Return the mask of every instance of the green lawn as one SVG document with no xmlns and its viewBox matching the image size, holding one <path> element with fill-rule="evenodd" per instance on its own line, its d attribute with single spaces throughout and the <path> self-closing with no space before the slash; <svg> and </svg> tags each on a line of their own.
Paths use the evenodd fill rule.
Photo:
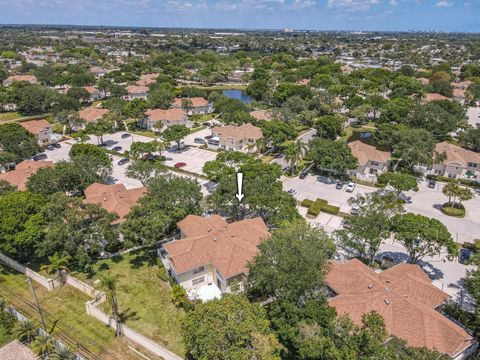
<svg viewBox="0 0 480 360">
<path fill-rule="evenodd" d="M 149 137 L 152 138 L 156 139 L 158 136 L 158 135 L 150 131 L 146 131 L 137 130 L 133 131 L 130 131 L 130 133 L 135 134 L 141 136 Z"/>
<path fill-rule="evenodd" d="M 127 342 L 122 338 L 115 338 L 114 331 L 94 318 L 87 315 L 85 308 L 85 301 L 90 300 L 88 296 L 67 285 L 50 292 L 41 286 L 33 282 L 45 319 L 47 330 L 53 330 L 52 334 L 73 348 L 76 343 L 80 344 L 81 350 L 76 350 L 82 353 L 87 354 L 91 352 L 103 359 L 131 360 L 139 358 L 127 346 Z M 0 297 L 4 297 L 11 305 L 40 326 L 39 316 L 33 305 L 33 297 L 31 291 L 24 275 L 6 270 L 7 274 L 2 276 L 3 281 L 0 282 Z M 0 328 L 0 343 L 3 338 Z"/>
<path fill-rule="evenodd" d="M 9 334 L 7 328 L 5 328 L 1 323 L 0 326 L 0 347 L 1 347 L 6 344 L 12 340 L 13 340 L 12 336 Z"/>
<path fill-rule="evenodd" d="M 0 113 L 0 123 L 6 121 L 14 120 L 15 119 L 23 117 L 17 112 L 6 112 L 4 113 Z"/>
<path fill-rule="evenodd" d="M 135 330 L 161 344 L 179 355 L 183 356 L 185 351 L 181 331 L 181 321 L 185 312 L 176 308 L 172 303 L 170 297 L 170 285 L 157 277 L 158 268 L 155 264 L 155 251 L 139 252 L 127 254 L 111 259 L 99 261 L 93 266 L 93 274 L 73 274 L 84 281 L 93 285 L 95 280 L 100 278 L 103 273 L 118 277 L 117 296 L 120 311 L 126 319 L 125 323 Z M 104 310 L 110 312 L 109 306 L 105 303 Z"/>
</svg>

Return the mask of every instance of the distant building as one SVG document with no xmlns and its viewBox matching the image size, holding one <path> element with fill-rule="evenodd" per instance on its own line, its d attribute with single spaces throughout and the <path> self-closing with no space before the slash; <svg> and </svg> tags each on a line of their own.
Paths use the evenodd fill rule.
<svg viewBox="0 0 480 360">
<path fill-rule="evenodd" d="M 98 78 L 102 77 L 108 73 L 108 71 L 101 67 L 95 66 L 90 68 L 90 72 L 98 79 Z"/>
<path fill-rule="evenodd" d="M 148 97 L 149 92 L 149 88 L 147 86 L 131 85 L 126 87 L 126 92 L 127 90 L 127 95 L 123 96 L 123 100 L 130 101 L 134 99 L 141 99 L 146 100 Z"/>
<path fill-rule="evenodd" d="M 447 97 L 437 93 L 426 93 L 422 98 L 422 102 L 425 103 L 431 102 L 432 101 L 447 100 L 451 100 L 451 99 Z"/>
<path fill-rule="evenodd" d="M 387 170 L 390 163 L 391 156 L 389 152 L 381 151 L 370 145 L 364 143 L 358 140 L 348 143 L 348 145 L 354 157 L 357 158 L 359 165 L 357 169 L 350 172 L 354 175 L 360 177 L 364 176 L 373 178 L 374 179 Z"/>
<path fill-rule="evenodd" d="M 169 272 L 176 282 L 188 290 L 190 294 L 201 293 L 203 287 L 212 288 L 217 296 L 221 292 L 230 292 L 230 287 L 233 282 L 241 283 L 247 273 L 247 263 L 255 257 L 258 251 L 257 246 L 270 236 L 267 226 L 261 218 L 248 219 L 228 224 L 220 215 L 214 215 L 210 217 L 202 217 L 194 215 L 190 215 L 176 224 L 182 233 L 182 239 L 167 243 L 163 245 L 164 255 Z"/>
<path fill-rule="evenodd" d="M 39 120 L 32 120 L 28 121 L 20 122 L 20 125 L 35 136 L 39 144 L 47 143 L 52 140 L 52 126 L 49 122 L 44 119 Z"/>
<path fill-rule="evenodd" d="M 269 110 L 268 110 L 257 109 L 250 112 L 250 115 L 258 121 L 269 121 L 273 119 L 272 112 Z"/>
<path fill-rule="evenodd" d="M 360 326 L 364 314 L 373 311 L 377 312 L 384 318 L 386 330 L 389 335 L 405 340 L 409 346 L 417 348 L 425 347 L 447 355 L 451 359 L 460 360 L 465 359 L 476 351 L 477 341 L 464 329 L 444 316 L 438 311 L 450 296 L 432 285 L 431 281 L 425 273 L 418 265 L 408 264 L 398 264 L 382 272 L 376 272 L 357 259 L 353 259 L 343 263 L 332 263 L 325 280 L 330 291 L 329 305 L 335 308 L 339 315 L 348 315 L 353 322 Z"/>
<path fill-rule="evenodd" d="M 256 148 L 257 141 L 263 139 L 263 135 L 261 129 L 249 123 L 238 126 L 229 125 L 221 127 L 214 127 L 212 130 L 212 134 L 214 138 L 218 139 L 218 148 L 225 150 L 249 152 L 255 150 Z"/>
<path fill-rule="evenodd" d="M 480 179 L 480 153 L 468 150 L 456 145 L 445 142 L 436 143 L 435 150 L 437 156 L 445 156 L 445 160 L 439 163 L 429 166 L 417 167 L 427 174 L 431 174 L 453 178 L 475 178 Z"/>
<path fill-rule="evenodd" d="M 3 84 L 6 86 L 10 86 L 12 83 L 17 82 L 28 82 L 32 84 L 36 84 L 37 83 L 37 79 L 36 76 L 32 75 L 12 75 L 3 81 Z"/>
<path fill-rule="evenodd" d="M 105 115 L 109 112 L 109 110 L 92 106 L 79 110 L 78 114 L 81 120 L 85 121 L 87 123 L 95 122 L 99 120 Z"/>
<path fill-rule="evenodd" d="M 53 167 L 54 165 L 52 161 L 41 161 L 25 160 L 16 165 L 15 169 L 4 173 L 0 173 L 0 180 L 3 180 L 7 182 L 18 189 L 18 191 L 24 191 L 26 188 L 26 184 L 30 176 L 36 173 L 39 169 L 44 168 Z"/>
<path fill-rule="evenodd" d="M 162 128 L 169 127 L 173 125 L 187 125 L 188 121 L 188 117 L 186 112 L 181 109 L 175 108 L 166 110 L 162 109 L 152 109 L 148 110 L 145 114 L 146 115 L 145 124 L 146 128 L 150 130 L 155 130 L 157 131 Z M 162 126 L 159 126 L 159 123 L 162 123 Z"/>
<path fill-rule="evenodd" d="M 106 97 L 106 94 L 102 91 L 93 86 L 87 86 L 83 88 L 89 93 L 89 99 L 84 99 L 91 102 L 103 99 Z"/>
<path fill-rule="evenodd" d="M 212 103 L 205 99 L 201 97 L 194 97 L 192 98 L 179 98 L 175 99 L 172 105 L 173 108 L 178 109 L 188 110 L 188 115 L 204 114 L 208 114 L 213 111 L 213 107 Z M 189 102 L 188 106 L 184 106 L 184 102 Z"/>
<path fill-rule="evenodd" d="M 141 86 L 148 86 L 156 82 L 157 77 L 158 79 L 159 74 L 153 73 L 151 74 L 147 74 L 141 75 L 139 80 L 136 83 L 136 85 Z"/>
<path fill-rule="evenodd" d="M 142 187 L 127 190 L 123 184 L 121 183 L 111 185 L 107 185 L 98 183 L 94 183 L 85 189 L 85 198 L 84 203 L 91 204 L 98 204 L 108 212 L 117 214 L 120 217 L 111 224 L 119 224 L 125 221 L 125 216 L 130 212 L 131 208 L 137 204 L 139 199 L 146 193 L 146 188 Z"/>
</svg>

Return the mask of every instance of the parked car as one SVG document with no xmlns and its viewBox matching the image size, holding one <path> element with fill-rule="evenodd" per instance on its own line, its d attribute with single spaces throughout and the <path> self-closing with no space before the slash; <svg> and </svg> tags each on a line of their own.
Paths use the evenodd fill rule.
<svg viewBox="0 0 480 360">
<path fill-rule="evenodd" d="M 461 264 L 465 264 L 471 257 L 473 255 L 473 251 L 468 249 L 462 249 L 464 248 L 460 249 L 459 257 L 459 261 Z"/>
<path fill-rule="evenodd" d="M 194 139 L 194 142 L 200 144 L 206 144 L 206 141 L 202 138 L 197 137 L 197 138 Z"/>
<path fill-rule="evenodd" d="M 428 188 L 435 189 L 436 185 L 436 181 L 432 179 L 431 178 L 428 182 Z"/>
<path fill-rule="evenodd" d="M 130 137 L 131 137 L 131 134 L 127 133 L 123 133 L 121 136 L 122 140 L 123 139 Z"/>
<path fill-rule="evenodd" d="M 55 148 L 57 149 L 61 148 L 61 144 L 59 143 L 52 143 L 54 144 L 50 144 Z"/>
<path fill-rule="evenodd" d="M 165 157 L 165 161 L 173 161 L 173 158 L 169 157 Z"/>
<path fill-rule="evenodd" d="M 346 189 L 345 187 L 346 192 L 353 192 L 356 186 L 357 185 L 353 182 L 349 182 L 346 187 Z"/>
<path fill-rule="evenodd" d="M 353 205 L 350 212 L 351 215 L 356 215 L 358 214 L 360 209 L 358 205 Z"/>
<path fill-rule="evenodd" d="M 39 161 L 42 160 L 47 159 L 47 154 L 43 153 L 39 153 L 41 154 L 37 154 L 33 156 L 33 160 L 35 161 Z"/>
<path fill-rule="evenodd" d="M 118 152 L 122 150 L 123 148 L 121 146 L 117 146 L 113 148 L 112 147 L 112 151 L 114 151 Z"/>
<path fill-rule="evenodd" d="M 204 138 L 208 140 L 213 138 L 213 135 L 208 135 L 204 137 Z"/>
<path fill-rule="evenodd" d="M 55 150 L 55 147 L 51 144 L 50 144 L 46 146 L 46 150 L 51 151 Z"/>
<path fill-rule="evenodd" d="M 304 171 L 300 174 L 299 178 L 301 179 L 305 179 L 308 175 L 308 171 Z"/>
<path fill-rule="evenodd" d="M 337 181 L 336 185 L 336 189 L 340 189 L 339 190 L 343 189 L 344 183 L 343 181 Z"/>
<path fill-rule="evenodd" d="M 123 159 L 119 160 L 117 164 L 120 166 L 121 166 L 131 161 L 130 160 L 129 158 L 121 158 Z"/>
<path fill-rule="evenodd" d="M 294 189 L 290 189 L 287 191 L 289 194 L 293 194 L 292 195 L 296 193 L 296 190 Z"/>
<path fill-rule="evenodd" d="M 178 163 L 174 164 L 174 167 L 179 168 L 185 167 L 187 164 L 184 162 L 176 162 Z"/>
<path fill-rule="evenodd" d="M 398 197 L 403 201 L 406 203 L 411 203 L 412 201 L 411 202 L 411 197 L 404 194 L 405 193 L 400 193 Z"/>
</svg>

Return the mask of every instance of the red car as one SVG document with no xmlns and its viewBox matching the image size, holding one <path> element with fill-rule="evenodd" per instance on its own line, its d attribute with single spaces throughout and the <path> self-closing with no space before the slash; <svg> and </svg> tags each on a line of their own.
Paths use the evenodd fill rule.
<svg viewBox="0 0 480 360">
<path fill-rule="evenodd" d="M 185 167 L 187 164 L 184 162 L 179 162 L 175 164 L 174 163 L 174 167 L 179 168 Z"/>
</svg>

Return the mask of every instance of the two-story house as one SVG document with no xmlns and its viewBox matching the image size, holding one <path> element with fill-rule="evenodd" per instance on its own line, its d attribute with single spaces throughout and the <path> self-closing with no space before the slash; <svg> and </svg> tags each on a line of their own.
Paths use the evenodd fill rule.
<svg viewBox="0 0 480 360">
<path fill-rule="evenodd" d="M 191 98 L 176 98 L 172 105 L 173 108 L 186 110 L 189 115 L 193 115 L 200 114 L 202 115 L 211 113 L 213 111 L 213 107 L 212 103 L 205 99 L 201 97 L 193 97 Z"/>
<path fill-rule="evenodd" d="M 437 143 L 435 147 L 436 157 L 442 160 L 437 163 L 422 169 L 425 173 L 448 177 L 451 178 L 480 178 L 480 153 L 468 150 L 456 145 L 445 142 Z"/>
<path fill-rule="evenodd" d="M 91 102 L 103 99 L 106 97 L 106 93 L 93 86 L 87 86 L 83 88 L 88 92 L 89 96 L 89 99 L 83 99 Z"/>
<path fill-rule="evenodd" d="M 214 127 L 212 130 L 213 140 L 217 140 L 217 145 L 212 145 L 209 140 L 209 146 L 225 150 L 249 152 L 256 150 L 256 145 L 259 140 L 263 139 L 263 135 L 261 129 L 249 123 L 239 126 L 229 125 L 221 127 Z"/>
<path fill-rule="evenodd" d="M 188 118 L 187 114 L 184 110 L 180 109 L 151 109 L 145 112 L 146 118 L 144 123 L 147 129 L 154 131 L 160 131 L 160 130 L 173 125 L 183 125 L 187 126 L 188 122 Z"/>
<path fill-rule="evenodd" d="M 350 173 L 353 175 L 359 177 L 363 177 L 375 179 L 379 175 L 388 170 L 390 162 L 391 156 L 389 152 L 381 151 L 370 145 L 364 143 L 358 140 L 348 143 L 348 145 L 353 155 L 358 161 L 358 168 Z"/>
<path fill-rule="evenodd" d="M 418 265 L 408 264 L 399 264 L 381 272 L 375 271 L 357 259 L 353 259 L 342 263 L 332 263 L 325 278 L 329 291 L 329 305 L 335 308 L 339 316 L 346 315 L 356 324 L 361 325 L 363 315 L 374 310 L 383 317 L 385 324 L 385 329 L 390 337 L 396 337 L 406 341 L 410 347 L 420 348 L 424 347 L 445 354 L 449 359 L 460 360 L 468 358 L 477 349 L 477 341 L 466 330 L 443 315 L 440 311 L 445 302 L 450 296 L 432 284 L 431 280 Z"/>
<path fill-rule="evenodd" d="M 50 142 L 52 139 L 52 125 L 48 121 L 44 119 L 38 120 L 33 120 L 21 122 L 20 125 L 35 136 L 39 144 L 44 144 Z"/>
<path fill-rule="evenodd" d="M 164 262 L 171 276 L 182 286 L 187 290 L 192 297 L 202 293 L 203 289 L 214 289 L 218 292 L 229 292 L 231 284 L 236 283 L 240 285 L 247 273 L 246 264 L 257 255 L 257 246 L 270 235 L 267 227 L 262 218 L 247 219 L 229 224 L 219 215 L 205 217 L 190 215 L 176 224 L 182 233 L 182 238 L 163 245 Z"/>
<path fill-rule="evenodd" d="M 127 95 L 123 96 L 123 100 L 130 101 L 134 99 L 140 99 L 147 100 L 149 92 L 149 88 L 147 86 L 139 85 L 131 85 L 126 87 Z"/>
<path fill-rule="evenodd" d="M 86 123 L 96 122 L 109 112 L 109 110 L 92 106 L 83 109 L 78 112 L 79 118 Z"/>
</svg>

